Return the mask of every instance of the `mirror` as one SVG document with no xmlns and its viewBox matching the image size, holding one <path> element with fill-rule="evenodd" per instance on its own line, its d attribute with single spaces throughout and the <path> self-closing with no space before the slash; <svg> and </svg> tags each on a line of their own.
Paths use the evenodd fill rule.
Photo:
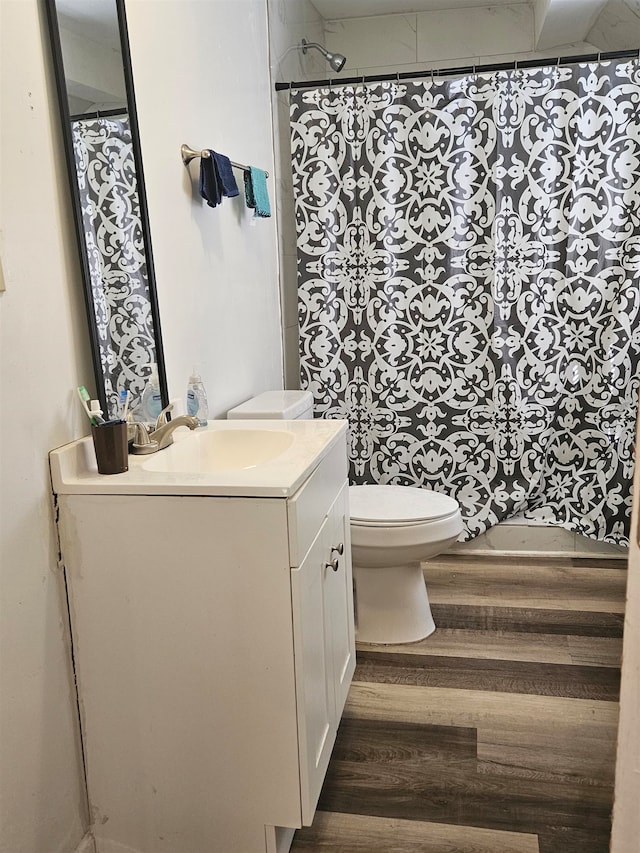
<svg viewBox="0 0 640 853">
<path fill-rule="evenodd" d="M 129 408 L 132 412 L 139 404 L 145 386 L 156 365 L 163 406 L 167 406 L 168 398 L 145 193 L 124 4 L 124 0 L 45 0 L 81 265 L 97 391 L 105 417 L 118 418 L 120 391 L 130 391 Z"/>
</svg>

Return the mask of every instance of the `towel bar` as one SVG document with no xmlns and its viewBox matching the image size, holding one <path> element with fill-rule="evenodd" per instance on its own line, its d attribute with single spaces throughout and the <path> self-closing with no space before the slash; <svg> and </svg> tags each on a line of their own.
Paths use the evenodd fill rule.
<svg viewBox="0 0 640 853">
<path fill-rule="evenodd" d="M 209 150 L 205 149 L 201 150 L 194 150 L 184 143 L 181 147 L 181 155 L 184 165 L 187 166 L 193 159 L 210 156 Z M 230 160 L 231 165 L 246 172 L 250 170 L 250 167 Z M 265 171 L 266 177 L 269 177 L 269 173 Z"/>
</svg>

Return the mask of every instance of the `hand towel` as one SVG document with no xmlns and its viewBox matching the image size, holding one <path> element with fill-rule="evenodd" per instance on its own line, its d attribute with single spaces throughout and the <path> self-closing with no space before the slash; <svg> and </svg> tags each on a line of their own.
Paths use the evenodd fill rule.
<svg viewBox="0 0 640 853">
<path fill-rule="evenodd" d="M 219 184 L 215 160 L 211 151 L 209 157 L 201 156 L 200 163 L 199 192 L 202 198 L 205 199 L 210 207 L 215 207 L 221 203 L 222 199 L 221 189 Z"/>
<path fill-rule="evenodd" d="M 215 207 L 221 203 L 223 196 L 232 197 L 239 195 L 239 190 L 234 176 L 229 157 L 209 149 L 209 157 L 201 157 L 199 189 L 201 195 L 210 207 Z"/>
<path fill-rule="evenodd" d="M 229 197 L 234 197 L 239 195 L 239 191 L 236 180 L 233 173 L 230 159 L 226 156 L 214 151 L 210 151 L 216 166 L 219 180 L 219 185 L 222 191 L 222 195 Z"/>
<path fill-rule="evenodd" d="M 252 166 L 244 173 L 245 195 L 247 206 L 254 209 L 254 215 L 261 217 L 271 217 L 270 205 L 266 181 L 266 175 L 265 171 Z"/>
</svg>

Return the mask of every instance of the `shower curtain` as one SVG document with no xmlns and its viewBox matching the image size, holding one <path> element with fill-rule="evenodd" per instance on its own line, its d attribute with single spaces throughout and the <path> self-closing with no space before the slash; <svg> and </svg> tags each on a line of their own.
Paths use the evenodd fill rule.
<svg viewBox="0 0 640 853">
<path fill-rule="evenodd" d="M 116 117 L 85 117 L 71 119 L 72 136 L 91 286 L 91 292 L 108 408 L 114 417 L 119 408 L 118 396 L 120 390 L 127 389 L 131 394 L 130 405 L 132 410 L 138 403 L 149 371 L 155 360 L 155 341 L 139 200 L 129 119 L 124 115 Z"/>
<path fill-rule="evenodd" d="M 640 64 L 633 61 L 474 74 L 460 79 L 381 83 L 294 91 L 291 101 L 291 131 L 298 255 L 301 384 L 312 391 L 318 416 L 349 419 L 350 482 L 428 486 L 458 499 L 470 537 L 519 512 L 618 545 L 628 542 L 640 354 Z"/>
</svg>

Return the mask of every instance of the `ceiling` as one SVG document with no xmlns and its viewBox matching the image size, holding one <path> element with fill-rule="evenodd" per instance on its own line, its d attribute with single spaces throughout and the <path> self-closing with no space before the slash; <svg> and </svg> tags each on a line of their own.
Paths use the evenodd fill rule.
<svg viewBox="0 0 640 853">
<path fill-rule="evenodd" d="M 120 50 L 120 40 L 116 9 L 114 0 L 56 0 L 55 4 L 61 25 L 79 35 L 110 46 L 115 49 Z"/>
<path fill-rule="evenodd" d="M 329 20 L 397 13 L 410 13 L 428 11 L 447 10 L 475 6 L 485 6 L 514 5 L 518 2 L 533 6 L 534 0 L 310 0 L 324 20 Z"/>
<path fill-rule="evenodd" d="M 489 7 L 523 5 L 532 8 L 535 25 L 535 49 L 540 51 L 563 45 L 587 43 L 601 51 L 635 49 L 640 45 L 640 0 L 310 0 L 322 18 L 327 21 L 383 15 L 460 10 L 470 7 Z"/>
</svg>

